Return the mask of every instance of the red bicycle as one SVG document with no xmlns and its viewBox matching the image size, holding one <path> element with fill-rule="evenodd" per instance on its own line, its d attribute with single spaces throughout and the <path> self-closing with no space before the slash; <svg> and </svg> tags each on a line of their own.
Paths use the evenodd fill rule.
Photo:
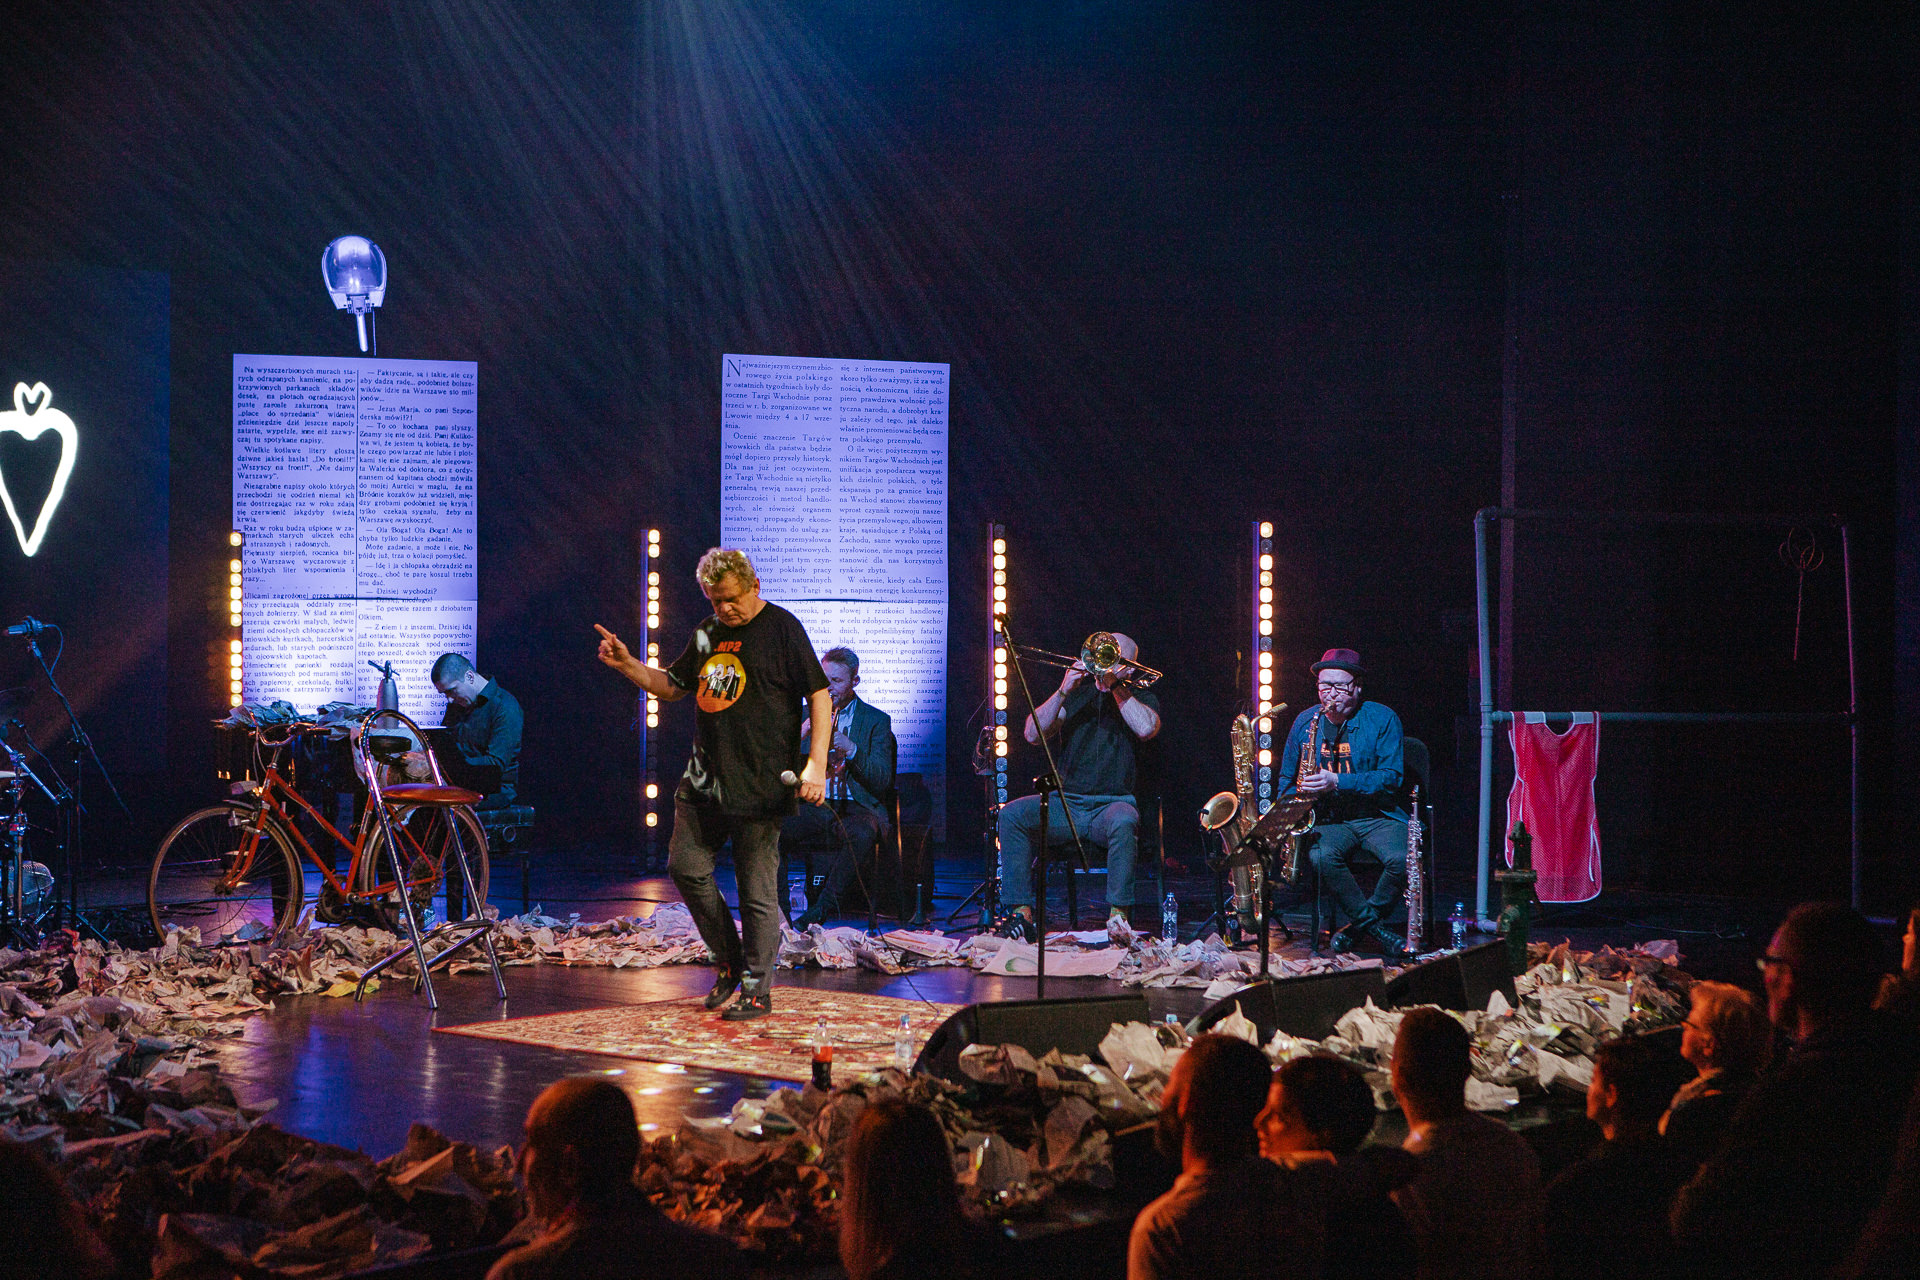
<svg viewBox="0 0 1920 1280">
<path fill-rule="evenodd" d="M 161 842 L 150 869 L 148 899 L 152 924 L 161 940 L 174 930 L 197 929 L 201 945 L 212 946 L 271 940 L 291 930 L 299 920 L 307 893 L 302 858 L 320 874 L 319 896 L 329 915 L 376 924 L 395 932 L 414 933 L 435 895 L 447 894 L 449 917 L 458 917 L 465 884 L 453 855 L 456 838 L 465 849 L 474 895 L 474 915 L 483 915 L 489 886 L 486 834 L 470 806 L 442 782 L 427 745 L 394 726 L 372 727 L 375 720 L 399 715 L 383 711 L 354 727 L 352 747 L 363 776 L 376 779 L 349 838 L 298 793 L 280 766 L 283 754 L 297 736 L 334 730 L 306 722 L 254 729 L 259 780 L 233 783 L 233 798 L 183 817 Z M 378 780 L 413 747 L 426 751 L 437 785 L 380 785 Z M 295 820 L 302 813 L 322 835 L 329 857 L 321 857 Z M 336 846 L 348 850 L 344 875 L 334 870 Z M 388 839 L 397 845 L 398 860 L 388 856 Z M 402 894 L 411 919 L 401 919 Z"/>
</svg>

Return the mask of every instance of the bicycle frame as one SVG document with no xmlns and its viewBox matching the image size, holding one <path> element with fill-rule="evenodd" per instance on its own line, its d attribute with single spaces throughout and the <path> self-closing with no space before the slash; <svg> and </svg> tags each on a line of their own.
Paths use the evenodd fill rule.
<svg viewBox="0 0 1920 1280">
<path fill-rule="evenodd" d="M 334 827 L 277 769 L 279 752 L 291 742 L 290 738 L 275 742 L 262 738 L 259 743 L 272 751 L 261 763 L 264 776 L 259 783 L 244 784 L 246 801 L 229 801 L 251 809 L 255 815 L 243 854 L 227 875 L 234 881 L 243 880 L 250 871 L 266 823 L 275 821 L 300 855 L 319 872 L 327 885 L 349 902 L 375 900 L 394 892 L 399 887 L 396 881 L 384 881 L 358 893 L 349 888 L 358 877 L 361 860 L 370 843 L 369 836 L 379 825 L 371 802 L 363 809 L 351 840 Z M 311 818 L 337 844 L 349 850 L 349 861 L 343 880 L 319 854 L 297 826 L 296 814 L 285 806 L 286 799 Z M 403 838 L 410 838 L 403 823 L 395 823 L 396 833 Z"/>
</svg>

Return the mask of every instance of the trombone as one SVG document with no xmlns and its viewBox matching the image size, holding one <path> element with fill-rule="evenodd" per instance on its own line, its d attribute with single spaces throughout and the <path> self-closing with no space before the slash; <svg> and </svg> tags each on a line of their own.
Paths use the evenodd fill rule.
<svg viewBox="0 0 1920 1280">
<path fill-rule="evenodd" d="M 1078 658 L 1026 645 L 1010 645 L 1017 654 L 1048 664 L 1068 669 L 1080 669 L 1097 679 L 1122 671 L 1115 682 L 1143 689 L 1162 678 L 1163 673 L 1133 660 L 1122 658 L 1116 637 L 1110 632 L 1098 631 L 1089 635 L 1084 641 Z"/>
</svg>

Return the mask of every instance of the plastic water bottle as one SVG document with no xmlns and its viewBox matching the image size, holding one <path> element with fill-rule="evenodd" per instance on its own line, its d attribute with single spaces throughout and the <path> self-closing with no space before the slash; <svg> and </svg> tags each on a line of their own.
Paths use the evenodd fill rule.
<svg viewBox="0 0 1920 1280">
<path fill-rule="evenodd" d="M 1463 901 L 1457 901 L 1449 918 L 1452 946 L 1453 950 L 1462 950 L 1466 947 L 1469 918 Z"/>
<path fill-rule="evenodd" d="M 817 1021 L 812 1041 L 812 1083 L 818 1090 L 827 1091 L 832 1088 L 832 1073 L 833 1047 L 828 1037 L 826 1020 L 823 1015 Z"/>
<path fill-rule="evenodd" d="M 896 1067 L 904 1072 L 911 1072 L 914 1058 L 911 1032 L 908 1015 L 903 1013 L 899 1016 L 894 1045 L 893 1061 Z"/>
<path fill-rule="evenodd" d="M 1169 891 L 1162 905 L 1162 940 L 1170 947 L 1176 944 L 1178 939 L 1178 904 L 1174 894 Z"/>
<path fill-rule="evenodd" d="M 802 877 L 791 880 L 789 900 L 789 910 L 790 918 L 798 918 L 808 910 L 803 873 Z"/>
</svg>

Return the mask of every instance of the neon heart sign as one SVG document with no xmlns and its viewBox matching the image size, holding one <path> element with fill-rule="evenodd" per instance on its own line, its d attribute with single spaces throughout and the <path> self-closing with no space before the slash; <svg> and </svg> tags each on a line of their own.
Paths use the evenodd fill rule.
<svg viewBox="0 0 1920 1280">
<path fill-rule="evenodd" d="M 30 388 L 24 383 L 17 383 L 13 391 L 14 410 L 0 413 L 0 432 L 13 431 L 30 443 L 47 430 L 53 430 L 61 440 L 61 453 L 52 483 L 29 535 L 22 523 L 14 498 L 0 470 L 0 500 L 20 542 L 23 552 L 31 558 L 39 549 L 53 514 L 61 501 L 74 466 L 78 448 L 78 431 L 70 416 L 51 407 L 52 393 L 45 383 L 37 383 Z"/>
</svg>

